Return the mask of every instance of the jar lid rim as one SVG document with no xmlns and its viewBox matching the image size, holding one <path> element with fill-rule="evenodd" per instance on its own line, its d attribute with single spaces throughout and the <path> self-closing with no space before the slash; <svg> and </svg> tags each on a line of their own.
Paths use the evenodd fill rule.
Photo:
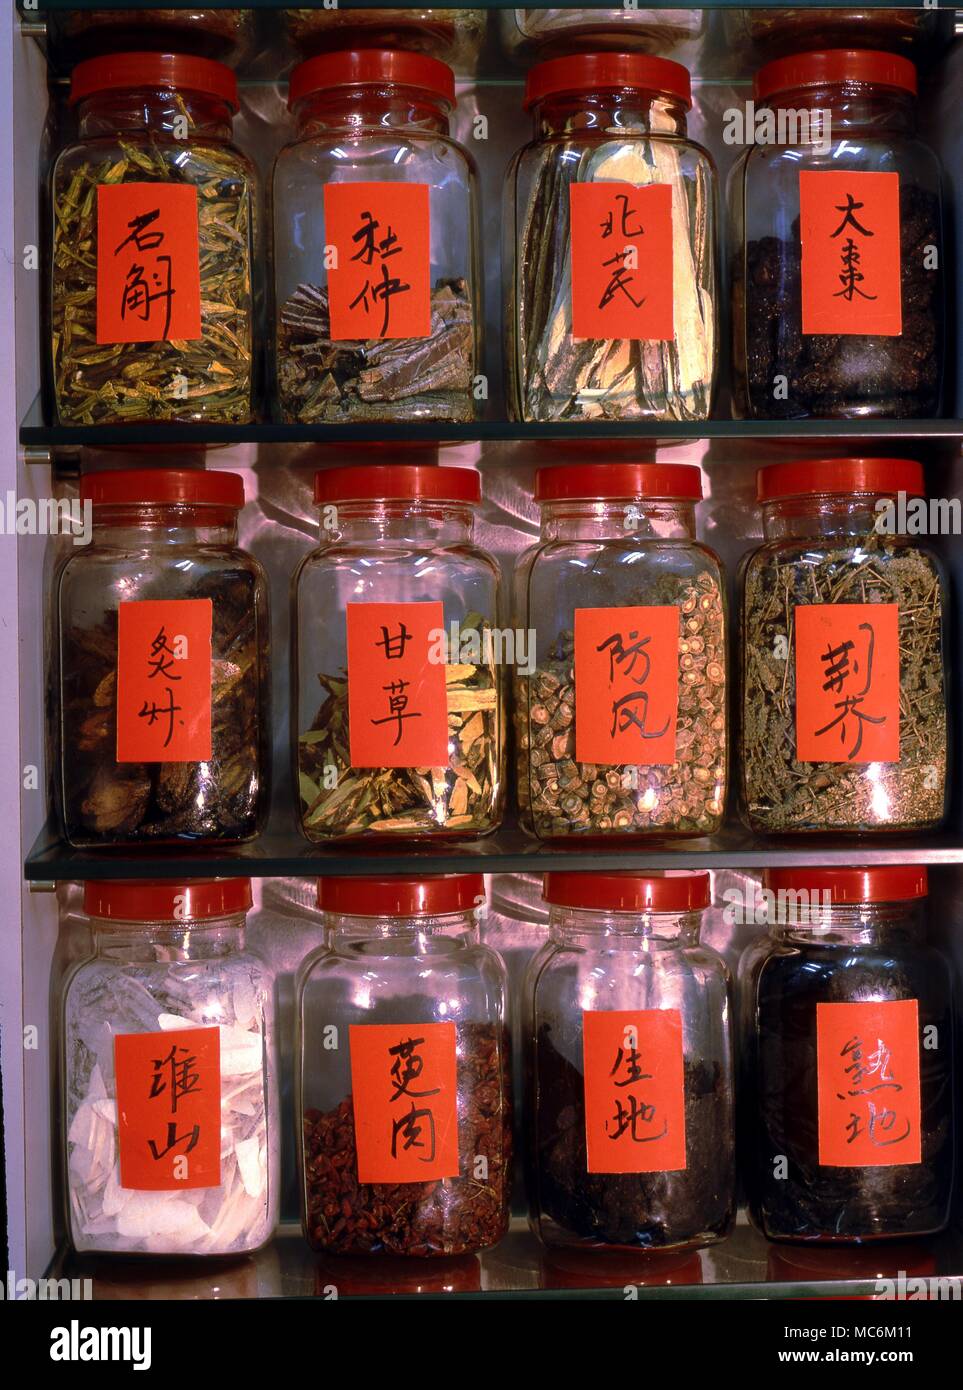
<svg viewBox="0 0 963 1390">
<path fill-rule="evenodd" d="M 757 500 L 762 503 L 805 496 L 862 494 L 876 496 L 902 492 L 916 496 L 925 496 L 925 478 L 923 466 L 918 460 L 902 458 L 839 458 L 835 459 L 799 460 L 766 466 L 757 471 Z"/>
<path fill-rule="evenodd" d="M 160 881 L 156 880 L 87 880 L 84 884 L 84 911 L 88 916 L 108 920 L 136 922 L 169 922 L 173 925 L 181 925 L 185 922 L 215 918 L 247 912 L 252 906 L 251 880 L 246 878 Z"/>
<path fill-rule="evenodd" d="M 662 912 L 682 912 L 699 911 L 709 907 L 711 900 L 710 874 L 706 871 L 669 871 L 641 874 L 632 871 L 592 873 L 572 871 L 552 871 L 545 874 L 543 882 L 543 900 L 553 905 L 577 908 Z"/>
<path fill-rule="evenodd" d="M 484 877 L 481 873 L 466 874 L 370 877 L 326 875 L 318 879 L 317 904 L 322 911 L 338 914 L 367 917 L 392 916 L 412 917 L 445 915 L 474 910 L 486 900 Z"/>
<path fill-rule="evenodd" d="M 832 902 L 842 905 L 908 900 L 926 897 L 929 888 L 926 865 L 876 865 L 872 866 L 843 868 L 802 866 L 767 870 L 764 876 L 764 885 L 773 892 L 829 893 Z"/>
<path fill-rule="evenodd" d="M 690 72 L 684 66 L 670 59 L 639 53 L 601 51 L 552 58 L 533 65 L 527 76 L 524 103 L 526 111 L 547 97 L 555 95 L 622 90 L 645 90 L 678 99 L 690 110 L 692 103 Z"/>
<path fill-rule="evenodd" d="M 449 109 L 454 106 L 456 97 L 454 73 L 448 65 L 434 57 L 405 50 L 372 48 L 368 49 L 353 49 L 316 55 L 298 64 L 289 77 L 288 109 L 317 92 L 351 86 L 380 85 L 402 86 L 422 90 L 444 101 Z"/>
<path fill-rule="evenodd" d="M 535 502 L 556 500 L 629 500 L 634 499 L 701 500 L 703 494 L 701 470 L 697 465 L 640 462 L 636 463 L 599 463 L 554 465 L 537 469 L 535 483 Z"/>
<path fill-rule="evenodd" d="M 69 104 L 73 105 L 98 92 L 152 86 L 190 90 L 224 100 L 235 114 L 239 108 L 236 76 L 231 69 L 218 61 L 188 54 L 141 51 L 117 53 L 82 60 L 72 71 Z"/>
<path fill-rule="evenodd" d="M 316 504 L 353 501 L 432 500 L 442 502 L 477 504 L 481 499 L 481 477 L 474 469 L 436 464 L 368 464 L 338 466 L 318 471 L 315 476 L 314 498 Z"/>
<path fill-rule="evenodd" d="M 791 55 L 773 60 L 758 70 L 754 78 L 754 99 L 760 102 L 775 94 L 805 87 L 839 84 L 848 81 L 901 89 L 915 96 L 917 92 L 917 72 L 913 63 L 900 55 L 875 50 L 851 48 L 820 50 Z"/>
<path fill-rule="evenodd" d="M 171 468 L 159 468 L 104 470 L 84 474 L 80 481 L 80 500 L 90 502 L 92 506 L 133 504 L 137 505 L 166 504 L 225 506 L 239 510 L 245 504 L 244 480 L 239 474 L 218 470 Z"/>
</svg>

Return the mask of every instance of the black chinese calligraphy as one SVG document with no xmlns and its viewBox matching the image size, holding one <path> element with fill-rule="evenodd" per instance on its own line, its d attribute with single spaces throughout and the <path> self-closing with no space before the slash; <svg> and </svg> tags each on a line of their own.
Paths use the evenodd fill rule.
<svg viewBox="0 0 963 1390">
<path fill-rule="evenodd" d="M 839 1094 L 851 1100 L 861 1102 L 861 1109 L 852 1109 L 847 1126 L 847 1143 L 853 1143 L 865 1133 L 874 1146 L 881 1147 L 901 1143 L 911 1133 L 911 1122 L 908 1116 L 899 1117 L 897 1111 L 885 1104 L 885 1092 L 898 1093 L 904 1089 L 891 1072 L 891 1055 L 883 1039 L 877 1039 L 868 1051 L 861 1037 L 855 1036 L 846 1043 L 840 1053 L 847 1082 L 847 1089 Z"/>
<path fill-rule="evenodd" d="M 882 725 L 886 723 L 886 714 L 870 714 L 862 706 L 871 693 L 875 644 L 875 632 L 872 624 L 867 622 L 858 625 L 859 649 L 855 640 L 847 640 L 835 647 L 829 647 L 821 655 L 824 671 L 823 690 L 842 696 L 834 705 L 837 712 L 834 718 L 816 731 L 816 737 L 823 737 L 838 728 L 840 741 L 846 745 L 848 737 L 847 730 L 851 725 L 856 729 L 847 755 L 850 760 L 857 758 L 862 747 L 864 724 Z M 862 684 L 857 683 L 861 676 Z"/>
</svg>

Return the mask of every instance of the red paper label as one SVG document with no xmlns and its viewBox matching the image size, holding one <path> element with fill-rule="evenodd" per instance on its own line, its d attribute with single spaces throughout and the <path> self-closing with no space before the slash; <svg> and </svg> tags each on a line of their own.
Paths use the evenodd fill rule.
<svg viewBox="0 0 963 1390">
<path fill-rule="evenodd" d="M 659 1172 L 676 1171 L 686 1169 L 685 1105 L 682 1020 L 678 1009 L 626 1011 L 586 1011 L 582 1014 L 587 1163 L 589 1173 Z"/>
<path fill-rule="evenodd" d="M 898 337 L 902 332 L 899 174 L 894 172 L 854 172 L 834 171 L 800 171 L 800 220 L 802 296 L 802 329 L 804 334 L 866 334 Z"/>
<path fill-rule="evenodd" d="M 572 337 L 578 339 L 673 340 L 673 279 L 672 188 L 667 184 L 636 185 L 616 182 L 570 184 L 572 313 Z"/>
<path fill-rule="evenodd" d="M 96 302 L 97 342 L 104 344 L 199 339 L 202 335 L 197 190 L 191 185 L 152 182 L 97 186 L 97 297 Z"/>
<path fill-rule="evenodd" d="M 666 765 L 675 760 L 678 701 L 680 619 L 678 607 L 670 606 L 576 609 L 575 614 L 575 736 L 577 761 L 607 765 Z"/>
<path fill-rule="evenodd" d="M 831 1167 L 869 1167 L 919 1163 L 921 1159 L 921 1110 L 918 1001 L 899 1001 L 816 1004 L 819 1165 Z"/>
<path fill-rule="evenodd" d="M 193 762 L 210 760 L 212 749 L 211 724 L 212 671 L 212 601 L 208 599 L 135 601 L 120 603 L 118 622 L 117 762 Z"/>
<path fill-rule="evenodd" d="M 221 1184 L 220 1036 L 217 1026 L 148 1033 L 116 1035 L 114 1045 L 121 1187 L 149 1191 L 207 1188 Z"/>
<path fill-rule="evenodd" d="M 898 604 L 828 604 L 795 607 L 796 756 L 799 761 L 841 763 L 899 762 L 900 752 L 900 693 Z"/>
<path fill-rule="evenodd" d="M 361 1183 L 396 1183 L 423 1182 L 459 1175 L 456 1055 L 456 1024 L 448 1022 L 427 1024 L 351 1025 L 349 1036 L 358 1178 Z"/>
<path fill-rule="evenodd" d="M 431 333 L 430 230 L 430 186 L 397 182 L 329 183 L 324 189 L 326 251 L 329 257 L 328 280 L 331 340 L 419 339 Z"/>
<path fill-rule="evenodd" d="M 438 634 L 443 632 L 443 603 L 434 601 L 421 603 L 349 603 L 346 607 L 350 754 L 352 766 L 386 768 L 443 767 L 449 764 L 446 670 L 444 661 L 430 659 L 434 649 L 439 649 Z"/>
</svg>

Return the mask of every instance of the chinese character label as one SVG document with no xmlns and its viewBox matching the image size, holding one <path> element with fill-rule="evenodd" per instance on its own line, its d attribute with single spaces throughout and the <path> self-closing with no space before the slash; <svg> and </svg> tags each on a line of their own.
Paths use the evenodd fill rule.
<svg viewBox="0 0 963 1390">
<path fill-rule="evenodd" d="M 328 283 L 331 335 L 332 341 L 417 338 L 430 336 L 431 327 L 430 236 L 430 198 L 428 185 L 395 182 L 333 183 L 324 187 L 325 239 L 336 258 L 328 270 Z"/>
<path fill-rule="evenodd" d="M 804 334 L 866 334 L 898 337 L 902 332 L 899 173 L 831 171 L 800 171 L 800 222 L 802 294 L 802 330 Z"/>
<path fill-rule="evenodd" d="M 197 191 L 192 185 L 159 183 L 129 183 L 97 187 L 97 342 L 101 344 L 193 340 L 202 337 Z"/>
<path fill-rule="evenodd" d="M 208 599 L 135 601 L 120 604 L 118 618 L 117 762 L 203 762 L 211 758 L 212 632 L 212 601 Z"/>
<path fill-rule="evenodd" d="M 615 182 L 574 183 L 570 187 L 572 309 L 572 336 L 576 339 L 670 340 L 674 339 L 673 280 L 672 189 L 668 184 L 637 185 Z"/>
<path fill-rule="evenodd" d="M 425 1182 L 459 1175 L 457 1104 L 456 1027 L 454 1023 L 423 1024 L 351 1025 L 349 1035 L 353 1102 L 359 1181 L 363 1183 Z"/>
<path fill-rule="evenodd" d="M 215 1187 L 221 1182 L 220 1033 L 215 1027 L 116 1036 L 114 1041 L 119 1155 L 122 1188 L 149 1191 Z"/>
<path fill-rule="evenodd" d="M 354 767 L 402 768 L 447 765 L 449 761 L 446 669 L 443 663 L 429 660 L 432 632 L 443 628 L 444 615 L 442 602 L 417 603 L 349 603 L 346 607 L 350 759 Z"/>
<path fill-rule="evenodd" d="M 921 1162 L 921 1111 L 918 1002 L 914 1000 L 817 1004 L 818 1143 L 820 1165 L 832 1167 L 872 1167 Z"/>
<path fill-rule="evenodd" d="M 895 604 L 827 604 L 795 607 L 796 753 L 798 761 L 841 763 L 899 762 L 900 752 L 899 606 Z"/>
<path fill-rule="evenodd" d="M 680 618 L 676 606 L 576 609 L 575 613 L 575 721 L 576 761 L 610 765 L 665 765 L 675 761 L 678 691 Z"/>
<path fill-rule="evenodd" d="M 586 1011 L 582 1013 L 587 1170 L 596 1173 L 666 1172 L 686 1169 L 685 1105 L 682 1018 L 678 1009 L 626 1011 Z"/>
</svg>

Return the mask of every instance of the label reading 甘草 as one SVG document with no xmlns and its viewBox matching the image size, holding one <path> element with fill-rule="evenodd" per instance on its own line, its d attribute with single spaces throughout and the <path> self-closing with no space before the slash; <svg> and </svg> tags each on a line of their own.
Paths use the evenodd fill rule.
<svg viewBox="0 0 963 1390">
<path fill-rule="evenodd" d="M 893 172 L 852 172 L 834 170 L 799 172 L 802 299 L 802 332 L 808 334 L 900 336 L 902 329 L 899 173 Z"/>
<path fill-rule="evenodd" d="M 802 762 L 854 763 L 899 762 L 900 752 L 899 612 L 897 604 L 814 604 L 795 607 L 796 758 Z"/>
<path fill-rule="evenodd" d="M 96 336 L 99 344 L 198 340 L 202 335 L 197 190 L 192 185 L 156 183 L 99 184 L 97 191 Z"/>
<path fill-rule="evenodd" d="M 571 183 L 570 188 L 572 314 L 572 336 L 576 339 L 673 340 L 673 286 L 672 187 L 667 184 L 638 185 L 616 182 Z"/>
<path fill-rule="evenodd" d="M 678 706 L 680 615 L 676 605 L 575 609 L 575 737 L 577 762 L 607 765 L 666 765 L 675 762 Z"/>
<path fill-rule="evenodd" d="M 582 1015 L 587 1171 L 597 1173 L 664 1172 L 686 1169 L 684 1068 L 682 1020 L 678 1009 L 628 1011 L 585 1011 Z"/>
<path fill-rule="evenodd" d="M 444 609 L 440 600 L 421 603 L 350 603 L 346 604 L 350 759 L 354 768 L 446 767 L 449 761 L 446 668 L 443 662 L 429 660 L 433 634 L 444 627 Z"/>
<path fill-rule="evenodd" d="M 217 1026 L 137 1034 L 118 1034 L 114 1041 L 118 1135 L 121 1188 L 154 1191 L 214 1187 L 220 1184 L 221 1127 L 220 1102 L 220 1032 Z"/>
<path fill-rule="evenodd" d="M 331 341 L 424 338 L 431 333 L 430 234 L 430 194 L 429 185 L 397 182 L 330 183 L 324 187 L 325 240 L 329 251 L 328 280 Z"/>
<path fill-rule="evenodd" d="M 120 603 L 118 614 L 118 647 L 116 713 L 118 762 L 194 762 L 210 760 L 212 750 L 211 717 L 212 673 L 212 602 L 209 598 L 184 600 L 147 600 Z"/>
<path fill-rule="evenodd" d="M 447 1022 L 423 1024 L 351 1024 L 349 1036 L 353 1106 L 359 1182 L 365 1183 L 420 1183 L 459 1175 L 457 1103 L 456 1024 Z"/>
</svg>

